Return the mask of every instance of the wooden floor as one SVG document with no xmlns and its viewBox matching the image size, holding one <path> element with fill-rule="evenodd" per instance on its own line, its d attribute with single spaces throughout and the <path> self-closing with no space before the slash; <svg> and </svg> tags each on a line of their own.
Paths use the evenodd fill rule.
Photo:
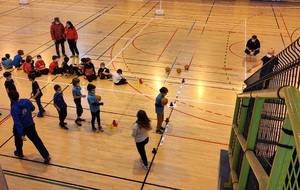
<svg viewBox="0 0 300 190">
<path fill-rule="evenodd" d="M 76 116 L 70 82 L 74 76 L 43 76 L 37 79 L 44 94 L 42 101 L 46 111 L 45 118 L 34 118 L 38 132 L 52 156 L 51 165 L 42 164 L 43 159 L 29 140 L 24 143 L 25 159 L 21 160 L 15 157 L 13 153 L 15 149 L 12 134 L 12 119 L 9 114 L 9 100 L 5 92 L 4 85 L 0 85 L 0 109 L 2 113 L 0 120 L 0 163 L 4 171 L 8 185 L 11 190 L 54 189 L 186 189 L 215 190 L 218 185 L 219 154 L 221 149 L 227 149 L 236 94 L 241 92 L 245 75 L 244 51 L 245 43 L 253 34 L 257 35 L 262 45 L 258 59 L 272 47 L 278 53 L 299 36 L 299 3 L 274 3 L 251 1 L 215 1 L 187 0 L 183 1 L 165 0 L 162 6 L 165 16 L 155 16 L 155 12 L 159 7 L 159 1 L 145 0 L 42 0 L 30 1 L 29 5 L 19 5 L 17 0 L 12 1 L 0 1 L 0 56 L 10 52 L 12 58 L 19 49 L 23 49 L 26 55 L 41 55 L 48 65 L 55 50 L 49 32 L 50 24 L 57 15 L 65 25 L 66 20 L 72 21 L 78 30 L 79 36 L 78 45 L 81 57 L 90 57 L 97 68 L 103 60 L 113 72 L 120 67 L 123 71 L 124 76 L 130 82 L 126 85 L 116 87 L 111 81 L 101 80 L 92 82 L 97 86 L 96 92 L 101 95 L 104 105 L 101 109 L 101 122 L 105 132 L 96 134 L 91 131 L 90 116 L 87 100 L 83 99 L 84 112 L 82 117 L 87 120 L 82 127 L 77 127 L 74 122 Z M 169 89 L 168 99 L 173 102 L 177 99 L 177 108 L 172 111 L 168 107 L 164 113 L 170 117 L 169 129 L 162 145 L 158 147 L 157 155 L 151 153 L 152 149 L 158 146 L 161 136 L 151 130 L 149 143 L 146 147 L 148 159 L 151 163 L 151 169 L 147 172 L 139 167 L 139 156 L 131 132 L 136 113 L 140 109 L 144 109 L 150 117 L 155 128 L 156 116 L 154 110 L 154 101 L 158 91 L 163 85 Z M 65 99 L 69 107 L 67 120 L 70 131 L 62 130 L 58 125 L 57 113 L 52 102 L 54 84 L 60 84 L 64 90 Z M 21 97 L 28 98 L 31 91 L 31 85 L 23 71 L 12 70 L 12 74 Z M 107 129 L 114 119 L 120 124 L 114 132 Z M 88 82 L 80 77 L 84 95 Z M 165 67 L 171 67 L 170 73 L 165 73 Z M 191 66 L 189 70 L 184 70 L 185 63 Z M 143 82 L 142 86 L 137 83 L 139 77 Z M 176 72 L 176 68 L 182 68 L 181 74 Z M 71 54 L 66 43 L 67 55 Z M 5 79 L 1 77 L 0 84 L 4 83 Z M 254 62 L 247 62 L 247 68 Z M 80 59 L 73 59 L 74 63 Z M 184 77 L 185 83 L 181 84 Z"/>
</svg>

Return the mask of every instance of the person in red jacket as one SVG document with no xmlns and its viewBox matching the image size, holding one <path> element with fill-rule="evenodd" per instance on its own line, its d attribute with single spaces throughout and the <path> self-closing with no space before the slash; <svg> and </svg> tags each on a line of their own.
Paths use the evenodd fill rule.
<svg viewBox="0 0 300 190">
<path fill-rule="evenodd" d="M 60 57 L 59 44 L 61 44 L 62 53 L 65 57 L 66 56 L 65 51 L 64 42 L 66 41 L 65 39 L 64 30 L 64 26 L 60 21 L 58 17 L 55 17 L 50 28 L 51 37 L 55 44 L 57 56 Z"/>
<path fill-rule="evenodd" d="M 49 72 L 54 75 L 59 74 L 63 74 L 62 67 L 61 69 L 58 65 L 58 60 L 59 60 L 58 56 L 55 55 L 53 56 L 52 57 L 53 62 L 50 63 L 49 68 Z"/>
<path fill-rule="evenodd" d="M 76 53 L 76 57 L 79 57 L 79 52 L 77 46 L 78 34 L 75 27 L 73 25 L 70 21 L 67 21 L 66 26 L 64 32 L 65 35 L 69 45 L 70 50 L 72 53 L 71 58 L 74 57 L 75 57 L 75 53 Z"/>
<path fill-rule="evenodd" d="M 46 67 L 45 63 L 42 59 L 42 56 L 41 55 L 37 55 L 37 61 L 35 63 L 35 69 L 40 72 L 42 73 L 40 74 L 47 75 L 49 73 L 49 69 L 47 68 Z"/>
<path fill-rule="evenodd" d="M 34 73 L 35 75 L 35 77 L 37 77 L 41 76 L 41 73 L 39 71 L 35 70 L 34 65 L 33 67 L 34 63 L 34 60 L 33 62 L 32 56 L 28 55 L 27 54 L 25 61 L 23 65 L 23 71 L 27 73 L 28 74 Z"/>
</svg>

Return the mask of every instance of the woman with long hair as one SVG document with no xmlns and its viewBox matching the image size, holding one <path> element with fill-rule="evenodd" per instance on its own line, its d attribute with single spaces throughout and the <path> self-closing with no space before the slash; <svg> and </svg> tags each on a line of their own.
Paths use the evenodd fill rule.
<svg viewBox="0 0 300 190">
<path fill-rule="evenodd" d="M 75 57 L 75 53 L 76 53 L 76 57 L 79 57 L 79 52 L 77 46 L 78 34 L 76 29 L 71 22 L 72 21 L 67 21 L 66 25 L 65 30 L 64 32 L 69 45 L 70 50 L 72 53 L 71 58 L 74 57 Z"/>
<path fill-rule="evenodd" d="M 143 169 L 148 170 L 149 168 L 148 166 L 148 162 L 145 149 L 145 145 L 149 142 L 149 138 L 148 131 L 150 131 L 152 129 L 151 125 L 150 121 L 151 122 L 146 113 L 144 110 L 139 110 L 137 113 L 137 119 L 133 126 L 132 135 L 135 139 L 137 149 L 141 157 L 141 162 L 142 160 L 141 166 Z"/>
</svg>

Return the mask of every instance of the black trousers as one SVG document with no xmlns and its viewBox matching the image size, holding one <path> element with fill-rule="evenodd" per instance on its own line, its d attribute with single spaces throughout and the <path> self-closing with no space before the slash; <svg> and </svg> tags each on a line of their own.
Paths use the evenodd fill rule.
<svg viewBox="0 0 300 190">
<path fill-rule="evenodd" d="M 63 107 L 65 108 L 60 108 L 60 110 L 61 111 L 57 110 L 59 115 L 59 124 L 62 126 L 64 126 L 64 120 L 66 119 L 67 113 L 67 107 Z"/>
<path fill-rule="evenodd" d="M 93 75 L 86 76 L 86 78 L 89 82 L 93 82 L 92 81 L 97 79 L 97 76 L 93 74 Z"/>
<path fill-rule="evenodd" d="M 254 51 L 253 55 L 258 55 L 256 54 L 260 53 L 260 50 L 255 50 L 257 51 Z M 248 49 L 245 49 L 245 53 L 248 55 L 251 53 Z M 253 51 L 252 49 L 251 51 Z"/>
<path fill-rule="evenodd" d="M 92 117 L 91 121 L 92 127 L 93 130 L 95 127 L 95 119 L 97 119 L 97 123 L 99 127 L 100 125 L 100 110 L 96 111 L 98 112 L 91 112 Z"/>
<path fill-rule="evenodd" d="M 69 45 L 70 50 L 72 53 L 72 55 L 75 55 L 75 52 L 78 56 L 79 54 L 79 52 L 77 46 L 77 41 L 76 43 L 75 39 L 69 39 L 67 40 Z"/>
<path fill-rule="evenodd" d="M 149 142 L 149 137 L 147 137 L 144 141 L 137 143 L 136 144 L 137 149 L 145 166 L 148 166 L 148 162 L 145 149 L 145 145 Z"/>
<path fill-rule="evenodd" d="M 127 84 L 127 82 L 125 78 L 123 78 L 117 83 L 113 83 L 116 85 Z"/>
<path fill-rule="evenodd" d="M 74 102 L 76 106 L 76 113 L 79 118 L 81 116 L 83 112 L 83 108 L 81 104 L 81 98 L 78 98 L 74 99 Z"/>
<path fill-rule="evenodd" d="M 34 124 L 31 126 L 23 129 L 23 134 L 27 136 L 32 142 L 35 146 L 43 158 L 45 159 L 49 157 L 49 153 L 43 143 L 36 131 L 35 126 L 35 124 Z M 19 155 L 23 155 L 23 151 L 22 149 L 23 145 L 23 141 L 19 135 L 18 134 L 16 129 L 14 127 L 13 129 L 14 138 L 15 142 L 16 150 Z"/>
<path fill-rule="evenodd" d="M 65 54 L 65 46 L 64 45 L 65 39 L 60 39 L 62 40 L 56 40 L 55 45 L 57 55 L 60 56 L 59 45 L 61 45 L 62 53 L 64 56 Z"/>
</svg>

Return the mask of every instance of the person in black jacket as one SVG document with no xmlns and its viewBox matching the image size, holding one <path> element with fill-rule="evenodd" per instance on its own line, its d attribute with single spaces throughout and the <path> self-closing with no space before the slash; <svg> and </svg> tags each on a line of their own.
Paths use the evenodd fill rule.
<svg viewBox="0 0 300 190">
<path fill-rule="evenodd" d="M 254 55 L 254 56 L 258 54 L 260 51 L 260 41 L 258 40 L 256 35 L 253 35 L 251 39 L 249 39 L 246 46 L 245 53 L 248 55 Z"/>
</svg>

